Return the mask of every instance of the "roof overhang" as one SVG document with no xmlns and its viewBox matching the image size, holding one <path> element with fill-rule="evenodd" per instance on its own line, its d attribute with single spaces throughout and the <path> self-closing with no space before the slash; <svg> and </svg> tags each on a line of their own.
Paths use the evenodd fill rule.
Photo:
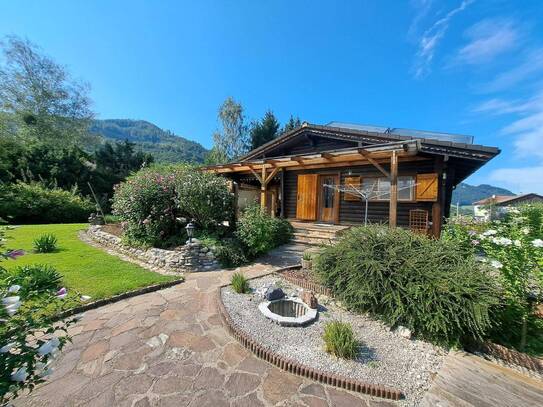
<svg viewBox="0 0 543 407">
<path fill-rule="evenodd" d="M 322 152 L 300 155 L 292 155 L 277 157 L 270 159 L 247 160 L 220 165 L 202 167 L 202 170 L 215 173 L 231 173 L 254 172 L 263 168 L 294 169 L 314 168 L 324 166 L 333 166 L 356 165 L 371 164 L 375 165 L 384 160 L 389 160 L 394 152 L 398 158 L 407 157 L 415 157 L 421 150 L 421 144 L 420 140 L 404 141 L 376 144 L 359 148 L 352 148 L 326 151 Z"/>
</svg>

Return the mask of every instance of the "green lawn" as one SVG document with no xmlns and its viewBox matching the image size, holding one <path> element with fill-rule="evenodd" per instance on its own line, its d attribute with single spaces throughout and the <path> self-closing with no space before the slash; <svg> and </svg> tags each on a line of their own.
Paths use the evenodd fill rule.
<svg viewBox="0 0 543 407">
<path fill-rule="evenodd" d="M 2 262 L 2 266 L 9 269 L 28 264 L 48 264 L 56 268 L 64 277 L 64 284 L 69 289 L 76 290 L 85 295 L 89 295 L 94 299 L 105 298 L 141 287 L 176 279 L 176 276 L 166 276 L 155 273 L 106 253 L 83 242 L 78 237 L 78 232 L 87 228 L 87 224 L 57 224 L 53 225 L 24 225 L 8 231 L 6 246 L 12 249 L 22 249 L 26 251 L 25 255 L 16 259 Z M 33 252 L 33 240 L 40 235 L 46 233 L 53 233 L 58 239 L 58 249 L 55 253 L 39 254 Z"/>
</svg>

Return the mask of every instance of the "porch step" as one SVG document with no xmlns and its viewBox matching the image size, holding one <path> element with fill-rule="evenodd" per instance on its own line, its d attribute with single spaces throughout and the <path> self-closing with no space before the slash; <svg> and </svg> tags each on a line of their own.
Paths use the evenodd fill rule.
<svg viewBox="0 0 543 407">
<path fill-rule="evenodd" d="M 290 222 L 294 229 L 294 242 L 312 245 L 328 245 L 332 244 L 336 241 L 343 231 L 347 230 L 349 226 L 313 223 L 294 221 L 290 221 Z"/>
</svg>

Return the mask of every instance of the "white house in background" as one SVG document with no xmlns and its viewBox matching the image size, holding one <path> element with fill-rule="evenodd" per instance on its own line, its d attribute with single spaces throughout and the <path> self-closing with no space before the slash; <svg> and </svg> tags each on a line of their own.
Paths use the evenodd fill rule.
<svg viewBox="0 0 543 407">
<path fill-rule="evenodd" d="M 509 208 L 520 205 L 521 204 L 533 202 L 543 202 L 543 196 L 535 193 L 528 193 L 526 194 L 511 196 L 495 195 L 478 201 L 473 203 L 474 216 L 478 219 L 485 220 L 494 219 L 507 212 Z"/>
</svg>

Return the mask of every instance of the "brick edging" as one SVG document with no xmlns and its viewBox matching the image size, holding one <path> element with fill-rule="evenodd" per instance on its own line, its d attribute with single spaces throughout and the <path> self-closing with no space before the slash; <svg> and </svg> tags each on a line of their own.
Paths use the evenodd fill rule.
<svg viewBox="0 0 543 407">
<path fill-rule="evenodd" d="M 516 365 L 539 374 L 543 374 L 543 360 L 540 359 L 501 345 L 490 342 L 486 342 L 473 347 L 470 347 L 466 350 L 470 352 L 482 352 L 505 362 Z"/>
<path fill-rule="evenodd" d="M 299 286 L 302 288 L 313 291 L 313 292 L 331 297 L 332 295 L 331 290 L 324 286 L 317 283 L 311 282 L 301 278 L 297 278 L 283 273 L 285 271 L 292 269 L 297 269 L 301 267 L 301 265 L 297 265 L 289 267 L 290 268 L 281 269 L 274 272 L 279 275 L 286 280 L 291 283 Z"/>
<path fill-rule="evenodd" d="M 344 389 L 369 395 L 394 400 L 400 400 L 404 395 L 399 391 L 385 386 L 366 383 L 355 379 L 351 379 L 345 376 L 333 374 L 317 369 L 310 367 L 282 356 L 257 342 L 234 324 L 224 306 L 222 301 L 221 292 L 223 288 L 230 284 L 224 284 L 217 289 L 216 294 L 216 299 L 220 317 L 228 332 L 246 348 L 252 352 L 258 357 L 275 366 L 290 373 L 326 384 Z M 276 274 L 285 269 L 275 270 Z"/>
<path fill-rule="evenodd" d="M 107 298 L 94 301 L 90 303 L 78 306 L 65 311 L 59 314 L 55 319 L 60 320 L 71 316 L 77 314 L 94 309 L 129 298 L 167 288 L 183 283 L 186 279 L 182 278 L 171 281 L 155 284 L 126 292 Z"/>
</svg>

